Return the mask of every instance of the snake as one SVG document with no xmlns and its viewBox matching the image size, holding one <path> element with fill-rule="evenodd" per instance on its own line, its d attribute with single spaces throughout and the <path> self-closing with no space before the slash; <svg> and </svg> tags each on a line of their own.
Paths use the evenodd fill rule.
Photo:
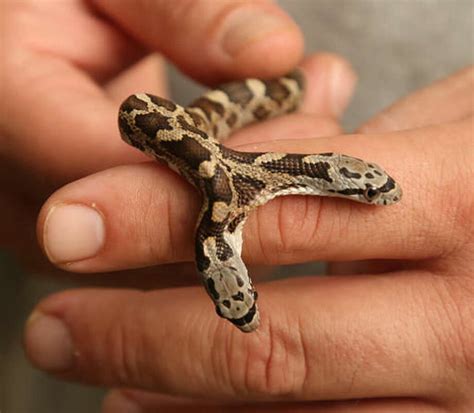
<svg viewBox="0 0 474 413">
<path fill-rule="evenodd" d="M 235 131 L 255 122 L 260 122 L 295 111 L 301 106 L 305 92 L 305 77 L 302 69 L 296 69 L 286 75 L 271 79 L 251 78 L 228 82 L 208 91 L 185 107 L 174 102 L 151 94 L 139 93 L 129 96 L 120 106 L 118 120 L 121 137 L 127 143 L 142 152 L 166 164 L 193 185 L 203 197 L 195 232 L 195 263 L 203 284 L 214 304 L 218 315 L 228 320 L 243 332 L 254 332 L 261 323 L 257 303 L 258 296 L 241 256 L 243 239 L 242 234 L 244 223 L 252 210 L 278 196 L 287 195 L 311 195 L 337 197 L 372 205 L 391 205 L 401 200 L 402 191 L 398 183 L 376 164 L 343 154 L 333 153 L 305 154 L 262 152 L 242 152 L 225 146 L 221 143 Z"/>
</svg>

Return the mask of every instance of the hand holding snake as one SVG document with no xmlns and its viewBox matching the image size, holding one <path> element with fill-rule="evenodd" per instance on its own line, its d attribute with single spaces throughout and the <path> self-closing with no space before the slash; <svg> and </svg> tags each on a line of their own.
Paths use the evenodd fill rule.
<svg viewBox="0 0 474 413">
<path fill-rule="evenodd" d="M 256 129 L 268 136 L 277 136 L 281 125 L 279 117 L 237 138 L 253 142 L 244 148 L 253 153 L 345 153 L 373 160 L 391 170 L 404 187 L 403 201 L 391 207 L 373 206 L 327 196 L 281 197 L 256 209 L 247 219 L 243 256 L 246 262 L 270 262 L 274 256 L 281 263 L 318 259 L 333 261 L 357 261 L 352 264 L 331 265 L 333 277 L 307 277 L 259 284 L 260 328 L 248 336 L 217 319 L 200 287 L 168 288 L 144 292 L 129 289 L 72 291 L 48 298 L 38 306 L 42 312 L 61 318 L 71 331 L 78 354 L 66 377 L 186 396 L 214 394 L 219 399 L 252 401 L 294 399 L 305 401 L 370 398 L 355 404 L 349 401 L 333 402 L 336 409 L 388 409 L 411 412 L 442 400 L 448 406 L 465 406 L 472 401 L 469 340 L 474 336 L 470 322 L 472 270 L 472 194 L 464 184 L 472 180 L 472 155 L 469 151 L 472 118 L 466 118 L 460 103 L 454 118 L 440 97 L 450 93 L 459 94 L 458 102 L 463 102 L 464 87 L 472 72 L 466 71 L 409 97 L 363 127 L 365 134 L 259 142 L 251 141 Z M 43 220 L 61 205 L 77 202 L 94 203 L 106 219 L 109 236 L 106 249 L 88 261 L 71 264 L 75 268 L 141 265 L 157 261 L 193 259 L 192 236 L 202 198 L 181 178 L 157 162 L 123 166 L 85 178 L 58 191 L 44 207 Z M 136 390 L 118 393 L 149 409 L 174 405 L 153 393 Z M 387 119 L 408 129 L 386 132 Z M 30 347 L 34 341 L 34 323 L 26 337 Z M 289 115 L 285 122 L 298 124 L 301 115 Z M 428 117 L 413 109 L 426 106 Z M 433 111 L 442 124 L 432 125 Z M 447 366 L 451 366 L 456 362 L 450 375 L 446 376 Z M 445 145 L 447 137 L 458 144 Z"/>
<path fill-rule="evenodd" d="M 246 263 L 283 264 L 314 260 L 343 261 L 331 272 L 346 276 L 310 277 L 258 284 L 261 323 L 256 333 L 245 335 L 215 317 L 201 286 L 192 286 L 193 272 L 177 274 L 174 267 L 129 271 L 129 288 L 118 288 L 121 279 L 106 274 L 109 288 L 74 289 L 42 299 L 26 328 L 25 347 L 34 366 L 66 379 L 115 388 L 104 406 L 104 412 L 138 404 L 144 412 L 202 410 L 209 412 L 238 408 L 240 412 L 303 409 L 363 412 L 468 411 L 473 404 L 472 304 L 473 300 L 472 197 L 472 70 L 461 72 L 410 96 L 365 124 L 356 135 L 343 135 L 333 120 L 346 106 L 334 97 L 332 86 L 340 86 L 349 97 L 348 74 L 333 82 L 335 56 L 320 56 L 305 67 L 310 95 L 301 111 L 247 127 L 225 142 L 225 146 L 238 151 L 311 154 L 344 153 L 380 164 L 404 186 L 403 202 L 391 207 L 373 207 L 327 196 L 281 197 L 254 210 L 246 221 L 242 255 Z M 119 140 L 115 122 L 119 100 L 140 89 L 166 97 L 164 91 L 155 91 L 145 66 L 132 67 L 115 80 L 115 75 L 134 60 L 137 41 L 164 53 L 188 74 L 206 82 L 253 76 L 264 78 L 283 73 L 296 63 L 295 29 L 269 34 L 233 58 L 216 52 L 227 26 L 222 24 L 214 31 L 205 30 L 215 14 L 195 11 L 213 4 L 217 10 L 227 2 L 190 2 L 191 6 L 178 20 L 179 10 L 144 11 L 144 4 L 162 8 L 174 2 L 134 2 L 133 16 L 123 6 L 127 1 L 95 2 L 109 18 L 97 18 L 90 9 L 31 2 L 29 20 L 9 19 L 11 45 L 1 51 L 24 59 L 8 59 L 2 114 L 4 176 L 13 193 L 32 207 L 32 199 L 44 200 L 49 191 L 69 181 L 44 204 L 38 222 L 38 234 L 45 252 L 55 265 L 70 272 L 94 272 L 120 270 L 193 260 L 194 250 L 192 236 L 202 199 L 183 179 L 156 162 L 135 163 L 146 159 Z M 16 207 L 13 196 L 5 198 L 3 235 L 17 236 L 22 225 L 31 231 L 31 220 L 15 218 L 28 209 Z M 233 1 L 235 14 L 217 13 L 223 23 L 243 9 L 248 24 L 248 4 Z M 264 51 L 285 49 L 270 61 L 260 59 Z M 201 17 L 198 27 L 186 20 L 191 9 Z M 275 10 L 268 2 L 261 2 L 252 9 Z M 160 42 L 170 36 L 178 40 L 185 34 L 188 42 Z M 154 292 L 130 289 L 130 277 L 135 288 L 155 287 Z M 65 34 L 64 23 L 74 21 L 74 30 Z M 91 235 L 79 241 L 78 232 L 89 230 Z M 100 248 L 91 250 L 91 243 L 100 239 Z M 98 238 L 101 221 L 105 231 Z"/>
</svg>

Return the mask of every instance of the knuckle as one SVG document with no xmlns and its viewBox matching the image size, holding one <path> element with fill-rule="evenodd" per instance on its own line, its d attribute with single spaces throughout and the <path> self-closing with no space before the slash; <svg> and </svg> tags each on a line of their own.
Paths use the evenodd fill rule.
<svg viewBox="0 0 474 413">
<path fill-rule="evenodd" d="M 140 343 L 141 334 L 134 334 L 131 330 L 131 326 L 135 325 L 136 320 L 132 319 L 130 315 L 125 314 L 115 322 L 109 324 L 107 329 L 104 333 L 104 338 L 102 348 L 103 354 L 98 357 L 101 364 L 106 360 L 107 367 L 100 366 L 99 370 L 107 376 L 104 381 L 116 384 L 143 383 L 143 370 L 138 349 L 143 347 Z"/>
<path fill-rule="evenodd" d="M 240 354 L 227 353 L 227 369 L 232 372 L 231 379 L 231 386 L 236 394 L 259 399 L 263 399 L 283 397 L 290 398 L 295 397 L 303 391 L 308 366 L 307 361 L 304 341 L 298 327 L 281 324 L 273 325 L 267 321 L 266 326 L 251 342 L 242 340 L 243 345 Z"/>
<path fill-rule="evenodd" d="M 127 223 L 134 251 L 134 259 L 141 259 L 140 264 L 159 263 L 182 260 L 191 255 L 192 245 L 189 238 L 190 231 L 194 224 L 196 217 L 184 209 L 181 205 L 193 205 L 198 203 L 197 199 L 193 198 L 185 184 L 181 183 L 177 177 L 165 169 L 159 171 L 152 165 L 144 165 L 141 171 L 145 177 L 137 185 L 136 178 L 129 181 L 135 184 L 134 195 L 129 198 L 127 208 L 123 209 L 126 213 L 122 220 Z M 164 183 L 173 180 L 169 190 Z"/>
<path fill-rule="evenodd" d="M 447 288 L 450 298 L 446 305 L 450 329 L 453 333 L 454 345 L 446 348 L 446 353 L 454 358 L 455 361 L 461 361 L 461 364 L 470 375 L 472 380 L 474 380 L 474 325 L 472 321 L 474 318 L 474 287 L 472 278 L 464 278 L 462 284 Z"/>
<path fill-rule="evenodd" d="M 471 277 L 455 278 L 450 280 L 444 279 L 439 282 L 433 282 L 431 290 L 437 297 L 437 305 L 425 306 L 431 332 L 435 339 L 436 344 L 432 350 L 437 355 L 439 369 L 442 373 L 444 379 L 457 395 L 465 393 L 463 383 L 471 387 L 474 382 L 474 336 L 474 326 L 472 322 L 474 315 L 474 286 Z M 460 377 L 465 378 L 460 381 Z"/>
<path fill-rule="evenodd" d="M 464 141 L 465 145 L 459 145 L 460 150 L 452 156 L 459 160 L 456 164 L 452 162 L 440 163 L 443 168 L 441 170 L 440 182 L 444 183 L 437 193 L 437 202 L 440 218 L 440 223 L 444 223 L 443 229 L 448 238 L 449 252 L 463 250 L 469 245 L 472 247 L 472 242 L 474 235 L 474 227 L 472 219 L 474 212 L 474 195 L 473 191 L 466 190 L 466 183 L 471 182 L 474 175 L 474 170 L 473 168 L 474 160 L 472 151 L 466 151 L 462 148 L 468 147 L 470 143 Z M 450 195 L 446 197 L 448 190 Z M 469 137 L 469 142 L 472 138 L 473 137 Z"/>
<path fill-rule="evenodd" d="M 298 252 L 302 253 L 313 249 L 315 243 L 319 243 L 320 233 L 319 229 L 322 201 L 319 197 L 297 197 L 290 196 L 283 197 L 272 202 L 270 211 L 264 207 L 269 214 L 269 221 L 265 222 L 266 225 L 259 225 L 259 237 L 262 241 L 262 245 L 268 250 L 267 255 L 271 256 L 276 254 L 280 257 L 278 261 L 288 261 L 289 262 L 298 258 Z M 268 228 L 274 228 L 270 232 Z"/>
</svg>

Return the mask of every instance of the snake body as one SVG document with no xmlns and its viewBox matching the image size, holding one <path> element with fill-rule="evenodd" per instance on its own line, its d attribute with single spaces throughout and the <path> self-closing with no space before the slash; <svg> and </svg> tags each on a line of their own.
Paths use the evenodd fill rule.
<svg viewBox="0 0 474 413">
<path fill-rule="evenodd" d="M 249 79 L 228 83 L 206 93 L 186 107 L 150 94 L 135 94 L 124 100 L 119 111 L 119 128 L 123 139 L 129 144 L 154 158 L 165 162 L 197 188 L 202 196 L 203 201 L 197 225 L 195 241 L 195 261 L 205 287 L 214 304 L 218 315 L 227 319 L 244 332 L 254 331 L 259 325 L 257 294 L 241 257 L 243 225 L 250 211 L 277 196 L 292 194 L 340 197 L 369 204 L 386 205 L 399 201 L 402 193 L 398 184 L 376 164 L 337 153 L 303 154 L 275 153 L 249 153 L 232 150 L 219 143 L 236 130 L 256 121 L 261 121 L 296 110 L 302 100 L 305 79 L 299 70 L 285 76 L 270 80 Z"/>
</svg>

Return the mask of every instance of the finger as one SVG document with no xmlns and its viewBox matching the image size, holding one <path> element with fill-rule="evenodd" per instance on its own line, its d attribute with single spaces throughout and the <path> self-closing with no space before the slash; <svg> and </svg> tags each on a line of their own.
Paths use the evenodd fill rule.
<svg viewBox="0 0 474 413">
<path fill-rule="evenodd" d="M 142 91 L 166 98 L 169 96 L 166 78 L 167 78 L 163 59 L 158 55 L 154 54 L 150 54 L 119 74 L 105 85 L 105 89 L 107 93 L 114 101 L 118 105 L 126 98 L 138 91 Z"/>
<path fill-rule="evenodd" d="M 304 101 L 302 106 L 300 112 L 322 116 L 327 116 L 340 117 L 347 107 L 353 95 L 357 79 L 356 75 L 348 61 L 335 54 L 327 53 L 320 53 L 308 57 L 303 61 L 300 67 L 304 73 L 307 84 Z"/>
<path fill-rule="evenodd" d="M 277 6 L 269 1 L 249 1 L 237 2 L 230 0 L 222 0 L 218 2 L 203 0 L 187 0 L 178 2 L 160 1 L 134 1 L 130 0 L 114 1 L 94 0 L 94 4 L 118 23 L 130 34 L 154 50 L 162 52 L 185 72 L 200 81 L 215 83 L 220 80 L 253 76 L 269 77 L 282 74 L 294 68 L 303 54 L 303 40 L 301 32 L 291 18 Z M 278 53 L 268 53 L 272 50 L 278 50 Z"/>
<path fill-rule="evenodd" d="M 377 207 L 326 197 L 281 197 L 257 209 L 250 216 L 244 232 L 244 260 L 249 263 L 291 263 L 311 260 L 424 259 L 452 254 L 452 245 L 462 245 L 471 236 L 463 223 L 470 217 L 468 195 L 462 188 L 463 182 L 470 182 L 472 160 L 469 152 L 471 124 L 467 121 L 445 126 L 381 135 L 367 135 L 266 142 L 247 146 L 253 152 L 267 151 L 304 153 L 341 152 L 379 163 L 399 182 L 404 191 L 404 199 L 394 206 Z M 91 176 L 62 188 L 49 199 L 41 211 L 38 223 L 38 236 L 49 258 L 57 264 L 74 271 L 100 271 L 192 259 L 194 226 L 200 205 L 199 196 L 187 183 L 164 166 L 152 163 L 120 167 Z M 446 158 L 460 161 L 444 167 Z M 445 196 L 449 187 L 450 197 Z M 78 252 L 81 245 L 85 248 Z"/>
<path fill-rule="evenodd" d="M 64 2 L 22 2 L 18 4 L 10 3 L 2 11 L 5 17 L 2 21 L 2 39 L 5 43 L 2 49 L 4 55 L 8 53 L 8 60 L 26 63 L 21 57 L 23 53 L 34 55 L 55 61 L 59 59 L 69 62 L 76 67 L 85 72 L 95 80 L 101 82 L 114 76 L 124 68 L 141 58 L 145 52 L 143 47 L 105 19 L 95 13 L 90 6 L 80 2 L 66 1 Z M 21 79 L 27 66 L 21 66 L 22 70 L 17 73 Z M 3 64 L 7 59 L 2 59 Z"/>
<path fill-rule="evenodd" d="M 136 43 L 108 23 L 92 14 L 89 7 L 74 4 L 61 7 L 44 5 L 37 8 L 24 8 L 22 13 L 12 13 L 7 22 L 5 41 L 11 54 L 2 69 L 4 98 L 1 102 L 2 119 L 1 154 L 15 165 L 15 169 L 9 170 L 2 165 L 2 174 L 8 174 L 19 181 L 12 184 L 28 199 L 40 197 L 67 182 L 114 165 L 135 161 L 142 157 L 132 153 L 120 140 L 116 127 L 116 104 L 110 101 L 92 79 L 101 81 L 109 78 L 142 55 L 143 51 Z M 280 16 L 284 24 L 275 28 L 276 35 L 268 44 L 259 46 L 260 41 L 249 39 L 257 46 L 247 59 L 248 53 L 243 52 L 240 67 L 231 58 L 227 63 L 228 76 L 237 74 L 230 68 L 239 67 L 240 73 L 265 74 L 261 67 L 251 68 L 252 61 L 260 61 L 261 47 L 273 46 L 284 52 L 285 58 L 275 60 L 275 64 L 265 63 L 265 67 L 283 71 L 295 65 L 301 54 L 301 35 L 289 18 L 273 6 L 247 4 L 243 14 L 257 10 L 268 10 L 270 15 Z M 192 3 L 187 7 L 179 6 L 184 18 L 174 19 L 175 34 L 185 43 L 196 36 L 189 37 L 188 27 L 194 27 L 183 10 L 198 12 L 207 10 L 200 9 Z M 208 3 L 209 8 L 223 13 L 221 17 L 205 13 L 193 22 L 204 22 L 206 16 L 213 18 L 215 23 L 239 19 L 237 11 L 243 7 L 237 5 L 223 11 L 222 5 L 215 7 Z M 165 27 L 165 23 L 156 25 L 157 15 L 163 16 L 163 21 L 171 22 L 178 7 L 168 2 L 160 2 L 162 9 L 168 9 L 167 17 L 156 10 L 148 22 L 152 26 L 140 23 L 136 29 L 142 32 L 148 27 Z M 122 8 L 123 15 L 136 22 L 130 15 L 143 16 L 144 1 L 141 5 L 111 2 L 110 7 Z M 196 52 L 206 71 L 214 64 L 212 58 L 203 59 L 202 44 L 207 45 L 206 35 L 203 31 L 199 41 L 206 41 L 192 46 L 195 51 L 188 64 L 193 65 Z M 186 57 L 189 51 L 168 39 L 171 32 L 165 30 L 166 36 L 159 38 L 170 49 L 183 49 Z M 21 185 L 23 176 L 29 177 L 28 189 Z M 57 32 L 66 33 L 64 37 L 58 37 Z M 28 122 L 24 122 L 26 110 L 28 114 Z M 36 50 L 41 43 L 41 54 Z M 21 48 L 14 47 L 19 43 Z"/>
<path fill-rule="evenodd" d="M 367 274 L 379 274 L 393 272 L 403 270 L 406 265 L 405 261 L 393 260 L 375 259 L 377 260 L 367 260 L 345 261 L 328 263 L 327 270 L 327 274 L 334 275 L 344 275 Z"/>
<path fill-rule="evenodd" d="M 431 277 L 424 273 L 411 272 L 383 277 L 370 276 L 292 279 L 260 285 L 261 326 L 254 334 L 244 334 L 216 316 L 203 290 L 196 286 L 145 293 L 128 290 L 77 290 L 54 295 L 41 303 L 28 323 L 25 336 L 26 353 L 35 366 L 68 379 L 108 386 L 127 386 L 187 397 L 210 397 L 222 400 L 344 400 L 358 398 L 411 397 L 438 400 L 464 400 L 471 392 L 458 379 L 467 375 L 468 367 L 458 330 L 467 322 L 458 311 L 459 306 L 468 305 L 470 298 L 444 277 Z"/>
<path fill-rule="evenodd" d="M 64 202 L 67 197 L 51 199 L 49 205 L 56 205 L 50 211 L 65 211 L 55 207 L 77 204 L 83 208 L 68 208 L 69 212 L 56 214 L 56 218 L 48 221 L 51 225 L 46 225 L 46 217 L 51 217 L 50 212 L 40 215 L 39 224 L 39 240 L 51 261 L 68 270 L 87 271 L 93 268 L 98 271 L 145 266 L 155 262 L 172 262 L 190 259 L 190 242 L 183 243 L 181 238 L 174 242 L 174 234 L 185 234 L 188 229 L 194 227 L 196 215 L 191 212 L 183 221 L 179 216 L 177 222 L 167 224 L 163 217 L 167 216 L 165 210 L 179 208 L 179 202 L 191 202 L 189 212 L 198 209 L 199 200 L 194 196 L 194 201 L 190 199 L 189 187 L 169 171 L 162 173 L 152 167 L 145 167 L 151 174 L 147 181 L 155 180 L 155 172 L 159 172 L 160 177 L 151 184 L 151 189 L 166 188 L 170 183 L 173 187 L 152 200 L 157 202 L 154 207 L 161 214 L 151 214 L 149 224 L 150 234 L 160 227 L 168 232 L 171 237 L 151 248 L 146 243 L 147 238 L 135 231 L 125 231 L 120 222 L 127 218 L 114 207 L 113 212 L 106 208 L 102 210 L 95 208 L 99 203 L 92 199 L 102 193 L 108 196 L 123 198 L 129 190 L 135 193 L 134 184 L 127 186 L 122 183 L 135 178 L 128 174 L 128 178 L 114 174 L 106 174 L 114 183 L 107 184 L 107 189 L 101 187 L 105 182 L 100 179 L 88 187 L 94 192 L 89 201 L 80 201 L 82 190 L 72 192 L 68 201 Z M 322 101 L 318 102 L 317 97 L 309 92 L 305 104 L 306 111 L 249 127 L 245 133 L 238 133 L 229 140 L 235 144 L 250 143 L 264 139 L 269 133 L 272 139 L 294 138 L 318 135 L 335 135 L 341 131 L 337 122 L 331 117 L 310 115 L 306 113 L 312 110 L 331 111 L 333 107 L 327 99 L 325 93 L 321 93 Z M 303 69 L 308 78 L 308 90 L 318 89 L 316 84 L 325 71 L 340 73 L 341 67 L 348 68 L 344 61 L 334 56 L 317 55 L 307 58 L 303 64 Z M 137 68 L 138 74 L 144 74 L 155 61 L 144 61 L 144 73 L 140 64 Z M 102 221 L 119 213 L 123 219 L 117 219 L 117 225 Z M 156 192 L 145 190 L 136 201 L 143 201 L 142 194 Z M 186 229 L 177 231 L 169 229 L 175 226 Z M 123 244 L 123 237 L 128 237 L 127 232 L 131 237 Z M 127 246 L 132 242 L 136 245 L 131 250 Z M 135 78 L 135 70 L 131 70 L 131 77 Z M 92 210 L 87 210 L 84 206 L 92 206 Z M 347 68 L 347 74 L 350 78 L 351 71 Z M 93 182 L 87 179 L 79 182 Z M 324 88 L 319 87 L 319 91 L 323 92 Z M 76 218 L 70 219 L 70 213 Z M 164 178 L 163 184 L 158 183 Z M 140 210 L 137 205 L 134 210 Z M 119 255 L 119 249 L 124 250 Z"/>
<path fill-rule="evenodd" d="M 364 124 L 359 130 L 364 133 L 376 133 L 415 128 L 430 125 L 456 121 L 464 118 L 474 113 L 474 66 L 471 66 L 414 93 L 399 101 Z"/>
<path fill-rule="evenodd" d="M 84 178 L 63 188 L 49 199 L 43 208 L 38 221 L 38 229 L 39 241 L 50 260 L 66 269 L 77 271 L 102 271 L 106 269 L 135 268 L 149 265 L 153 262 L 172 262 L 188 260 L 192 257 L 192 244 L 190 240 L 197 218 L 200 202 L 198 194 L 180 177 L 164 166 L 153 163 L 144 163 L 119 167 Z M 308 118 L 308 115 L 295 115 L 297 125 L 302 118 Z M 318 124 L 312 119 L 306 123 L 311 129 Z M 179 209 L 183 214 L 175 214 Z"/>
<path fill-rule="evenodd" d="M 302 63 L 300 67 L 304 74 L 308 86 L 305 92 L 305 97 L 299 112 L 308 116 L 290 115 L 273 119 L 272 139 L 303 138 L 310 136 L 330 136 L 343 132 L 335 119 L 343 113 L 352 96 L 356 81 L 356 77 L 348 62 L 338 55 L 326 53 L 319 53 L 307 57 Z M 165 74 L 161 59 L 155 55 L 150 55 L 115 79 L 107 85 L 107 90 L 117 103 L 121 102 L 128 96 L 138 90 L 152 93 L 164 97 L 168 96 L 167 88 L 163 81 Z M 248 126 L 243 132 L 239 131 L 231 136 L 232 142 L 237 145 L 241 143 L 259 142 L 265 139 L 267 122 L 261 122 Z"/>
<path fill-rule="evenodd" d="M 338 122 L 332 117 L 313 115 L 309 115 L 305 113 L 292 113 L 283 117 L 279 117 L 260 123 L 256 123 L 238 131 L 229 138 L 226 142 L 226 146 L 231 146 L 235 148 L 245 148 L 252 144 L 263 144 L 268 141 L 287 140 L 302 140 L 315 137 L 334 136 L 343 133 L 342 128 Z"/>
<path fill-rule="evenodd" d="M 175 262 L 192 259 L 192 236 L 201 200 L 196 192 L 180 177 L 164 166 L 156 163 L 144 163 L 119 167 L 84 178 L 63 188 L 49 199 L 42 209 L 38 221 L 38 239 L 49 259 L 62 268 L 73 271 L 102 271 L 124 268 L 137 268 L 158 263 Z M 284 122 L 276 118 L 273 124 L 268 121 L 267 132 L 274 138 L 295 134 L 306 136 L 319 130 L 323 133 L 331 135 L 339 131 L 339 126 L 333 121 L 296 113 Z M 254 136 L 250 128 L 247 140 Z"/>
<path fill-rule="evenodd" d="M 296 413 L 304 412 L 319 413 L 405 413 L 442 413 L 446 411 L 435 404 L 419 400 L 405 398 L 366 400 L 355 400 L 332 402 L 288 402 L 230 403 L 179 398 L 166 396 L 144 391 L 128 390 L 116 390 L 109 392 L 104 400 L 101 412 L 106 413 L 124 412 L 143 413 L 166 412 L 171 411 L 175 413 L 186 413 L 191 410 L 196 413 L 217 413 L 226 412 L 250 413 L 257 412 Z"/>
<path fill-rule="evenodd" d="M 11 170 L 6 169 L 4 164 L 1 165 L 2 173 L 10 176 L 12 186 L 28 199 L 40 197 L 67 182 L 108 167 L 140 159 L 139 155 L 132 153 L 120 139 L 116 126 L 116 106 L 88 76 L 67 62 L 57 59 L 26 54 L 5 62 L 3 74 L 4 98 L 0 104 L 2 132 L 0 136 L 0 154 L 12 164 Z M 22 76 L 16 76 L 21 67 L 28 70 L 22 69 Z M 28 122 L 24 121 L 27 113 Z M 28 180 L 28 186 L 23 185 Z"/>
<path fill-rule="evenodd" d="M 105 81 L 141 57 L 144 52 L 140 46 L 104 20 L 91 13 L 91 8 L 81 2 L 43 3 L 39 4 L 27 3 L 5 8 L 6 18 L 2 27 L 2 37 L 5 41 L 1 72 L 2 96 L 0 103 L 1 120 L 0 153 L 5 162 L 0 165 L 0 174 L 9 176 L 8 186 L 33 205 L 40 198 L 66 182 L 113 165 L 129 162 L 140 158 L 130 153 L 119 139 L 116 129 L 116 106 L 105 95 L 97 83 Z"/>
</svg>

